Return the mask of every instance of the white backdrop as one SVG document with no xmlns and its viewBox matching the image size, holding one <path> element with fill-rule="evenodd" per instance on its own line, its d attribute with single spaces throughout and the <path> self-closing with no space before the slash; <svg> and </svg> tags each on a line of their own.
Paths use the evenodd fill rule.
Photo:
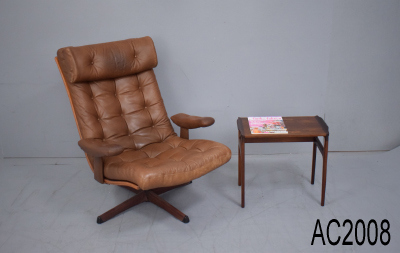
<svg viewBox="0 0 400 253">
<path fill-rule="evenodd" d="M 284 116 L 319 115 L 325 119 L 330 128 L 330 150 L 346 151 L 388 150 L 400 145 L 400 98 L 400 1 L 358 0 L 306 0 L 201 1 L 134 1 L 130 0 L 108 1 L 43 1 L 0 1 L 0 151 L 3 157 L 76 157 L 84 155 L 77 145 L 79 138 L 67 96 L 54 59 L 58 48 L 147 36 L 153 37 L 158 55 L 159 64 L 155 71 L 169 116 L 181 112 L 194 115 L 215 117 L 216 123 L 212 127 L 191 131 L 191 138 L 203 138 L 217 140 L 229 146 L 233 152 L 237 153 L 237 136 L 236 119 L 240 116 Z M 256 144 L 248 145 L 246 154 L 259 154 L 311 152 L 312 144 Z"/>
</svg>

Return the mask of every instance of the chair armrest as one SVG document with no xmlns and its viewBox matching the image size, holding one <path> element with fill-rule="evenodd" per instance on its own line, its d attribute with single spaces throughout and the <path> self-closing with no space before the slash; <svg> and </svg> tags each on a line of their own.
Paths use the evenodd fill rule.
<svg viewBox="0 0 400 253">
<path fill-rule="evenodd" d="M 180 114 L 173 115 L 171 118 L 172 121 L 181 128 L 192 129 L 203 127 L 207 127 L 213 125 L 215 121 L 214 118 L 210 117 L 201 117 L 188 115 L 183 113 L 178 113 Z"/>
<path fill-rule="evenodd" d="M 83 139 L 78 142 L 78 144 L 82 150 L 91 156 L 96 157 L 104 157 L 117 155 L 123 152 L 124 148 L 122 146 L 98 139 Z"/>
</svg>

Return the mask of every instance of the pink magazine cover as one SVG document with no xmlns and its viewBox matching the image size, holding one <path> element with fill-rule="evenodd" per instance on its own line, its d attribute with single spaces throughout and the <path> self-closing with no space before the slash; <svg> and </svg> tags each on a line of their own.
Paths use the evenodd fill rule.
<svg viewBox="0 0 400 253">
<path fill-rule="evenodd" d="M 283 121 L 282 117 L 278 116 L 269 117 L 248 117 L 249 126 L 252 134 L 284 134 L 288 133 L 287 129 Z"/>
</svg>

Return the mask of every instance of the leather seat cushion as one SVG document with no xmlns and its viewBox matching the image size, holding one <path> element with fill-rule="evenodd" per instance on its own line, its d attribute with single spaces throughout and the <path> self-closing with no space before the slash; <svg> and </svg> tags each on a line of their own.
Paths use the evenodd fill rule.
<svg viewBox="0 0 400 253">
<path fill-rule="evenodd" d="M 137 185 L 142 189 L 146 190 L 163 187 L 173 186 L 189 182 L 206 174 L 229 161 L 231 157 L 231 152 L 229 148 L 222 144 L 217 142 L 206 140 L 188 140 L 175 136 L 171 136 L 162 142 L 148 145 L 139 150 L 128 150 L 117 156 L 103 158 L 104 162 L 104 176 L 109 179 L 114 180 L 128 181 Z"/>
</svg>

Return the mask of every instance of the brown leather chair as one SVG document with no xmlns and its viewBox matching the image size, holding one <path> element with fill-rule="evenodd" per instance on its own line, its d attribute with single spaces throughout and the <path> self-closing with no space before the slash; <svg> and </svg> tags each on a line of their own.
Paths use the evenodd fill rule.
<svg viewBox="0 0 400 253">
<path fill-rule="evenodd" d="M 81 140 L 77 143 L 84 151 L 95 178 L 99 183 L 118 185 L 132 190 L 136 195 L 98 217 L 96 223 L 102 223 L 133 206 L 146 201 L 154 203 L 185 223 L 189 223 L 189 217 L 158 196 L 174 188 L 189 184 L 193 180 L 208 173 L 229 161 L 231 157 L 231 150 L 223 144 L 207 140 L 189 140 L 189 129 L 211 126 L 214 122 L 214 118 L 190 116 L 182 113 L 170 117 L 181 129 L 180 138 L 174 131 L 167 115 L 153 69 L 158 63 L 154 44 L 150 37 L 141 38 L 77 47 L 66 47 L 58 50 L 56 60 L 69 97 Z"/>
</svg>

